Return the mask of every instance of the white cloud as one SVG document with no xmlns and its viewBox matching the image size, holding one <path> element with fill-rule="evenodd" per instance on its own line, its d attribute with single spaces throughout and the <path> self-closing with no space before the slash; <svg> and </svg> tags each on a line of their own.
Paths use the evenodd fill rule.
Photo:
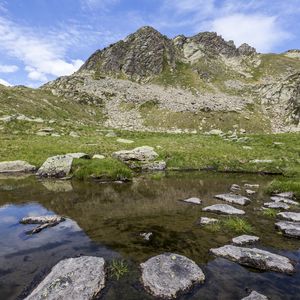
<svg viewBox="0 0 300 300">
<path fill-rule="evenodd" d="M 271 16 L 259 15 L 236 14 L 218 18 L 212 21 L 211 29 L 221 35 L 227 40 L 234 40 L 237 46 L 238 46 L 245 42 L 255 47 L 258 51 L 263 52 L 267 52 L 272 50 L 275 45 L 281 42 L 289 37 L 289 34 L 280 28 L 280 27 L 277 23 L 276 17 Z"/>
<path fill-rule="evenodd" d="M 66 61 L 64 57 L 66 49 L 61 40 L 48 36 L 41 37 L 37 35 L 29 28 L 23 27 L 8 20 L 0 16 L 0 49 L 6 51 L 7 54 L 20 60 L 25 64 L 25 69 L 28 73 L 28 77 L 32 80 L 43 81 L 47 81 L 47 76 L 58 76 L 69 75 L 78 70 L 79 67 L 83 64 L 83 60 L 76 60 Z"/>
<path fill-rule="evenodd" d="M 12 86 L 10 83 L 0 78 L 0 84 L 4 85 L 5 86 Z"/>
<path fill-rule="evenodd" d="M 13 73 L 18 71 L 19 69 L 19 67 L 15 65 L 0 65 L 0 73 Z"/>
</svg>

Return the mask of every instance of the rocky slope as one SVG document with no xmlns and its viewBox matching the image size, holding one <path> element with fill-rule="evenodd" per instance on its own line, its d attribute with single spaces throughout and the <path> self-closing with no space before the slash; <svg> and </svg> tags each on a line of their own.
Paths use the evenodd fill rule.
<svg viewBox="0 0 300 300">
<path fill-rule="evenodd" d="M 225 131 L 270 132 L 299 131 L 300 107 L 300 56 L 298 50 L 291 50 L 282 54 L 259 54 L 251 46 L 244 44 L 237 48 L 232 41 L 226 41 L 215 33 L 209 32 L 200 33 L 192 37 L 178 36 L 172 39 L 167 37 L 150 27 L 143 27 L 123 40 L 95 52 L 77 72 L 71 76 L 60 78 L 43 86 L 38 93 L 47 93 L 61 102 L 61 110 L 68 109 L 66 103 L 82 109 L 85 114 L 81 123 L 93 122 L 98 126 L 118 128 L 129 130 L 181 132 L 203 132 L 218 128 Z"/>
</svg>

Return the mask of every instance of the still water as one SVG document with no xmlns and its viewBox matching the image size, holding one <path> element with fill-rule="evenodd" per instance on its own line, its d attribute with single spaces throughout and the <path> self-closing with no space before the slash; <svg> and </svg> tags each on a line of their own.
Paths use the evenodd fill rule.
<svg viewBox="0 0 300 300">
<path fill-rule="evenodd" d="M 155 299 L 144 291 L 139 281 L 139 264 L 152 256 L 167 252 L 173 252 L 187 256 L 200 265 L 206 276 L 204 285 L 196 286 L 186 294 L 180 295 L 178 299 L 223 299 L 238 300 L 249 294 L 251 290 L 256 290 L 275 300 L 280 299 L 300 299 L 300 241 L 284 237 L 274 229 L 275 218 L 263 216 L 259 209 L 270 197 L 263 193 L 263 189 L 273 178 L 265 176 L 204 173 L 171 173 L 156 181 L 148 176 L 142 176 L 127 184 L 103 184 L 92 182 L 56 181 L 39 181 L 34 177 L 0 178 L 0 300 L 23 299 L 57 262 L 65 258 L 83 255 L 103 256 L 108 262 L 113 259 L 124 259 L 129 266 L 129 273 L 118 281 L 108 276 L 106 287 L 99 299 L 112 300 Z M 202 216 L 222 218 L 210 213 L 204 213 L 200 210 L 205 206 L 224 202 L 213 199 L 214 195 L 227 192 L 232 184 L 244 185 L 246 183 L 259 183 L 260 187 L 251 204 L 243 208 L 246 212 L 245 219 L 255 228 L 253 233 L 262 239 L 256 247 L 287 256 L 297 263 L 296 273 L 291 276 L 272 272 L 259 272 L 226 260 L 214 257 L 209 254 L 209 249 L 230 243 L 231 238 L 239 235 L 227 229 L 216 231 L 197 225 L 197 220 Z M 35 235 L 27 235 L 26 231 L 32 229 L 34 225 L 22 225 L 18 222 L 24 216 L 57 214 L 67 217 L 66 221 L 53 228 L 49 228 Z M 178 201 L 190 197 L 200 197 L 203 201 L 202 206 L 195 206 Z M 144 232 L 153 232 L 148 242 L 139 235 Z"/>
</svg>

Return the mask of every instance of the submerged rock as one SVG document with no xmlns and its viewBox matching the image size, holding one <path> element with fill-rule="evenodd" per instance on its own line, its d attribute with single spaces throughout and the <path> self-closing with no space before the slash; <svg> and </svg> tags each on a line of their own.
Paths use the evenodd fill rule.
<svg viewBox="0 0 300 300">
<path fill-rule="evenodd" d="M 49 300 L 66 299 L 90 300 L 95 298 L 104 287 L 105 283 L 105 267 L 104 269 L 105 262 L 103 258 L 95 257 L 84 256 L 77 258 L 71 258 L 63 260 L 53 267 L 51 271 L 47 276 L 25 300 L 30 300 L 45 299 Z"/>
<path fill-rule="evenodd" d="M 251 267 L 262 270 L 280 272 L 289 274 L 294 272 L 294 267 L 291 261 L 286 257 L 279 255 L 266 251 L 254 248 L 239 247 L 231 245 L 226 245 L 219 248 L 211 249 L 211 251 L 214 255 L 225 258 L 243 265 Z"/>
<path fill-rule="evenodd" d="M 282 231 L 285 236 L 296 238 L 300 238 L 300 222 L 296 222 L 280 221 L 282 222 L 277 222 L 275 225 L 275 227 Z"/>
<path fill-rule="evenodd" d="M 286 210 L 290 208 L 290 206 L 284 203 L 280 202 L 266 202 L 265 204 L 264 202 L 264 207 L 275 209 L 284 209 Z"/>
<path fill-rule="evenodd" d="M 205 280 L 205 276 L 199 266 L 197 266 L 195 262 L 183 256 L 170 253 L 159 255 L 151 258 L 146 262 L 141 264 L 142 274 L 142 282 L 145 288 L 150 291 L 150 293 L 157 297 L 168 298 L 175 298 L 178 292 L 186 290 L 196 283 L 200 283 Z"/>
<path fill-rule="evenodd" d="M 194 197 L 187 199 L 181 201 L 188 203 L 199 205 L 203 202 L 198 198 Z"/>
<path fill-rule="evenodd" d="M 272 199 L 271 200 L 277 203 L 280 202 L 281 202 L 291 205 L 299 205 L 299 203 L 290 199 L 282 197 L 274 196 L 270 198 Z"/>
<path fill-rule="evenodd" d="M 300 213 L 292 212 L 281 212 L 277 214 L 277 216 L 287 220 L 290 221 L 296 222 L 300 222 Z"/>
<path fill-rule="evenodd" d="M 216 205 L 209 206 L 202 209 L 204 211 L 219 213 L 227 214 L 232 215 L 244 215 L 245 213 L 245 211 L 238 209 L 235 208 L 235 207 L 225 204 L 214 204 Z"/>
<path fill-rule="evenodd" d="M 200 220 L 198 220 L 197 224 L 200 225 L 206 225 L 218 223 L 219 221 L 218 219 L 205 217 L 201 217 Z"/>
<path fill-rule="evenodd" d="M 233 244 L 236 245 L 240 246 L 242 245 L 254 243 L 258 241 L 259 241 L 259 237 L 255 236 L 246 235 L 242 235 L 237 237 L 236 237 L 232 239 Z"/>
<path fill-rule="evenodd" d="M 71 156 L 67 155 L 59 155 L 57 156 L 49 157 L 43 164 L 40 168 L 37 173 L 38 176 L 45 177 L 55 177 L 59 178 L 67 176 L 70 173 L 72 165 L 73 159 Z"/>
<path fill-rule="evenodd" d="M 255 291 L 252 291 L 250 295 L 240 300 L 268 300 L 268 298 L 266 296 Z"/>
<path fill-rule="evenodd" d="M 0 162 L 0 173 L 27 173 L 34 172 L 36 169 L 36 167 L 32 165 L 25 161 L 18 160 L 16 161 L 8 161 Z"/>
<path fill-rule="evenodd" d="M 236 204 L 242 205 L 246 205 L 252 201 L 249 198 L 242 196 L 234 194 L 219 194 L 221 195 L 216 195 L 215 198 L 231 203 Z"/>
</svg>

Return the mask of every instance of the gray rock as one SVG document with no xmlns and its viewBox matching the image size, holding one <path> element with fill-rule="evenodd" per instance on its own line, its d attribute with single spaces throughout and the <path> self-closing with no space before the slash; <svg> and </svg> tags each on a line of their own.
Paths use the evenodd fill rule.
<svg viewBox="0 0 300 300">
<path fill-rule="evenodd" d="M 209 206 L 202 209 L 204 211 L 219 213 L 223 214 L 234 215 L 244 215 L 245 213 L 243 210 L 237 209 L 235 207 L 225 204 L 214 204 L 216 205 Z"/>
<path fill-rule="evenodd" d="M 237 192 L 241 190 L 241 187 L 239 185 L 235 184 L 234 184 L 230 187 L 230 191 L 235 192 Z"/>
<path fill-rule="evenodd" d="M 271 200 L 275 202 L 276 203 L 281 202 L 292 205 L 299 205 L 299 203 L 290 199 L 282 197 L 274 196 L 270 198 L 272 199 Z"/>
<path fill-rule="evenodd" d="M 236 237 L 232 239 L 233 244 L 236 245 L 241 246 L 247 244 L 255 243 L 255 242 L 259 241 L 259 237 L 255 236 L 246 235 L 242 235 L 237 237 Z"/>
<path fill-rule="evenodd" d="M 158 155 L 154 150 L 152 147 L 146 146 L 142 146 L 144 147 L 139 147 L 132 150 L 124 150 L 118 151 L 113 153 L 113 157 L 114 157 L 124 162 L 132 161 L 136 161 L 147 162 L 155 159 L 159 156 Z"/>
<path fill-rule="evenodd" d="M 39 216 L 25 217 L 19 222 L 22 224 L 37 224 L 54 223 L 59 223 L 65 220 L 63 217 L 56 215 L 50 215 L 48 216 Z"/>
<path fill-rule="evenodd" d="M 126 139 L 119 138 L 118 140 L 117 138 L 117 142 L 121 143 L 130 144 L 134 143 L 134 141 Z"/>
<path fill-rule="evenodd" d="M 275 209 L 284 209 L 286 210 L 290 208 L 290 206 L 284 203 L 280 202 L 266 202 L 265 204 L 264 202 L 264 207 Z"/>
<path fill-rule="evenodd" d="M 142 170 L 153 171 L 162 171 L 166 169 L 166 165 L 167 166 L 165 161 L 156 161 L 152 162 L 144 163 L 141 165 Z"/>
<path fill-rule="evenodd" d="M 292 192 L 282 192 L 284 193 L 279 193 L 274 195 L 274 196 L 281 197 L 291 199 L 295 198 L 294 197 L 294 193 Z"/>
<path fill-rule="evenodd" d="M 236 204 L 242 205 L 246 205 L 250 203 L 252 201 L 249 198 L 242 196 L 234 194 L 219 194 L 221 195 L 216 195 L 215 198 L 231 203 Z"/>
<path fill-rule="evenodd" d="M 8 161 L 0 162 L 0 173 L 30 173 L 35 171 L 36 169 L 36 167 L 32 165 L 25 161 L 18 160 L 16 161 Z"/>
<path fill-rule="evenodd" d="M 105 156 L 104 155 L 96 154 L 91 158 L 96 159 L 105 159 Z"/>
<path fill-rule="evenodd" d="M 104 269 L 105 262 L 103 258 L 95 257 L 84 256 L 77 258 L 71 258 L 63 260 L 53 267 L 51 271 L 47 276 L 25 300 L 40 300 L 44 299 L 51 300 L 63 299 L 86 300 L 94 299 L 104 287 L 105 283 L 105 267 Z"/>
<path fill-rule="evenodd" d="M 150 293 L 157 297 L 171 298 L 175 298 L 178 292 L 184 291 L 191 287 L 194 283 L 200 283 L 205 280 L 205 276 L 201 269 L 191 260 L 183 256 L 170 253 L 159 255 L 151 258 L 146 262 L 141 264 L 142 274 L 142 282 L 145 288 L 150 291 Z"/>
<path fill-rule="evenodd" d="M 144 240 L 149 241 L 151 237 L 153 234 L 152 232 L 143 232 L 145 233 L 140 233 L 140 236 L 143 237 Z"/>
<path fill-rule="evenodd" d="M 57 155 L 59 156 L 50 157 L 46 160 L 40 168 L 37 173 L 38 176 L 45 177 L 55 177 L 59 178 L 67 176 L 70 173 L 72 165 L 73 159 L 71 156 L 67 155 Z"/>
<path fill-rule="evenodd" d="M 208 225 L 218 223 L 219 221 L 218 219 L 205 217 L 201 217 L 199 221 L 198 220 L 197 224 L 202 225 Z"/>
<path fill-rule="evenodd" d="M 251 189 L 246 189 L 245 191 L 248 195 L 252 195 L 256 194 L 256 191 L 250 190 Z"/>
<path fill-rule="evenodd" d="M 275 226 L 277 228 L 281 231 L 283 232 L 283 234 L 289 237 L 298 238 L 300 238 L 300 222 L 294 222 L 282 221 L 276 223 Z"/>
<path fill-rule="evenodd" d="M 292 212 L 281 212 L 277 214 L 277 216 L 286 220 L 296 222 L 300 222 L 300 213 Z"/>
<path fill-rule="evenodd" d="M 245 189 L 246 188 L 251 188 L 249 189 L 254 188 L 258 188 L 261 186 L 258 184 L 244 184 Z"/>
<path fill-rule="evenodd" d="M 90 157 L 88 154 L 84 153 L 67 153 L 69 154 L 65 154 L 73 158 L 74 159 L 89 159 Z"/>
<path fill-rule="evenodd" d="M 203 202 L 198 198 L 194 197 L 187 199 L 181 201 L 188 203 L 199 205 Z"/>
<path fill-rule="evenodd" d="M 279 255 L 266 251 L 254 248 L 239 247 L 231 245 L 226 245 L 219 248 L 211 249 L 211 251 L 214 255 L 225 258 L 243 265 L 251 267 L 262 270 L 280 272 L 289 274 L 294 272 L 294 267 L 291 261 L 286 257 Z"/>
<path fill-rule="evenodd" d="M 240 300 L 268 300 L 268 298 L 262 294 L 259 293 L 255 291 L 252 291 L 250 295 L 246 297 L 245 297 L 242 299 Z"/>
</svg>

